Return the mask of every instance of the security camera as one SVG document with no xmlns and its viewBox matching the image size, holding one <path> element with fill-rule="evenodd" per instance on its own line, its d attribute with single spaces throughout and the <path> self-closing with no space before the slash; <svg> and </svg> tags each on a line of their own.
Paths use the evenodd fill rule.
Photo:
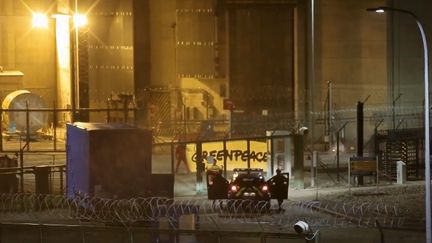
<svg viewBox="0 0 432 243">
<path fill-rule="evenodd" d="M 308 233 L 309 233 L 310 229 L 308 224 L 306 222 L 302 221 L 298 221 L 294 226 L 294 229 L 296 233 L 302 235 Z"/>
<path fill-rule="evenodd" d="M 308 132 L 308 128 L 304 126 L 302 127 L 301 127 L 298 129 L 298 133 L 301 135 L 306 135 Z"/>
</svg>

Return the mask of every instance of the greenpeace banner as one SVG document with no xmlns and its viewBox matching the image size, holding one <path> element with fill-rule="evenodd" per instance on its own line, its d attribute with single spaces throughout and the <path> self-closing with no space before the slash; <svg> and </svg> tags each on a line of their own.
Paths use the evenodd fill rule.
<svg viewBox="0 0 432 243">
<path fill-rule="evenodd" d="M 223 149 L 223 143 L 221 142 L 202 143 L 202 157 L 206 167 L 210 166 L 207 162 L 206 157 L 209 155 L 213 156 L 217 161 L 217 165 L 223 166 L 224 162 L 224 157 L 226 157 L 226 162 L 227 170 L 232 170 L 235 168 L 247 168 L 247 162 L 250 157 L 250 168 L 260 168 L 266 171 L 267 169 L 267 159 L 268 155 L 267 150 L 267 144 L 264 142 L 250 141 L 250 152 L 247 151 L 247 140 L 241 140 L 239 141 L 226 141 L 226 150 Z M 189 168 L 194 172 L 196 171 L 196 163 L 197 159 L 196 148 L 196 144 L 188 144 L 186 148 L 186 155 Z"/>
</svg>

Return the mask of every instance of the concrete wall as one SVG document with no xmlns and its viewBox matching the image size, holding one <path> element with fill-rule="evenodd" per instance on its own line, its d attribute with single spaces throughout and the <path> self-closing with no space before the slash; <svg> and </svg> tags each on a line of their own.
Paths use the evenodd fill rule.
<svg viewBox="0 0 432 243">
<path fill-rule="evenodd" d="M 431 16 L 427 13 L 432 2 L 425 0 L 404 1 L 400 0 L 316 0 L 315 31 L 315 76 L 312 85 L 306 81 L 311 78 L 311 72 L 306 70 L 310 49 L 306 48 L 309 34 L 306 27 L 308 22 L 307 14 L 308 0 L 297 0 L 295 39 L 297 48 L 294 52 L 294 110 L 298 112 L 296 118 L 301 119 L 308 113 L 312 101 L 313 120 L 317 125 L 314 137 L 315 142 L 322 142 L 325 130 L 323 124 L 326 115 L 327 81 L 331 80 L 333 85 L 333 109 L 339 111 L 334 113 L 333 129 L 338 129 L 346 120 L 355 121 L 355 104 L 370 96 L 365 105 L 366 117 L 366 140 L 370 134 L 378 116 L 384 117 L 386 121 L 382 128 L 392 127 L 392 100 L 402 93 L 396 104 L 400 109 L 421 106 L 423 89 L 422 54 L 418 32 L 414 23 L 409 17 L 398 14 L 390 15 L 380 15 L 366 12 L 365 8 L 386 5 L 390 5 L 414 11 L 425 24 L 426 32 L 431 35 Z M 222 99 L 220 87 L 229 88 L 230 70 L 225 70 L 224 75 L 216 78 L 213 84 L 211 75 L 216 74 L 215 61 L 216 53 L 213 45 L 225 44 L 225 49 L 220 51 L 227 55 L 228 31 L 216 23 L 225 19 L 221 15 L 217 21 L 215 12 L 198 12 L 197 9 L 215 9 L 215 1 L 188 0 L 102 1 L 93 6 L 93 1 L 88 0 L 81 3 L 91 7 L 89 22 L 89 75 L 91 107 L 103 105 L 111 92 L 138 92 L 150 87 L 179 88 L 193 88 L 199 83 L 211 88 L 210 93 L 214 93 L 217 99 Z M 54 23 L 52 19 L 48 30 L 31 29 L 31 13 L 20 1 L 0 0 L 0 64 L 9 70 L 19 70 L 24 73 L 23 87 L 39 91 L 46 99 L 48 104 L 52 104 L 56 88 Z M 27 4 L 32 9 L 48 9 L 50 1 L 34 1 Z M 351 122 L 346 129 L 345 138 L 355 140 L 355 122 Z M 230 68 L 228 54 L 221 65 Z M 413 127 L 419 125 L 419 121 L 406 124 Z M 143 56 L 141 62 L 134 61 L 137 55 Z M 397 110 L 398 119 L 404 118 L 403 113 Z M 143 7 L 143 11 L 134 12 L 135 7 Z M 135 37 L 142 38 L 141 42 L 133 42 Z M 137 15 L 141 16 L 137 22 L 133 22 Z M 226 117 L 221 110 L 221 117 Z"/>
<path fill-rule="evenodd" d="M 84 11 L 88 11 L 89 19 L 89 23 L 87 36 L 88 40 L 89 85 L 90 101 L 90 107 L 106 107 L 106 100 L 110 97 L 112 93 L 128 93 L 132 94 L 134 91 L 133 62 L 132 1 L 130 0 L 118 1 L 113 0 L 109 1 L 99 1 L 96 5 L 94 0 L 86 3 L 80 3 Z"/>
<path fill-rule="evenodd" d="M 423 127 L 423 122 L 424 82 L 424 63 L 422 42 L 419 31 L 414 19 L 410 15 L 392 12 L 381 18 L 387 18 L 389 22 L 389 84 L 391 92 L 391 100 L 396 99 L 400 93 L 400 97 L 395 104 L 396 122 L 403 120 L 402 127 Z M 394 0 L 389 2 L 393 7 L 407 10 L 416 14 L 423 25 L 429 42 L 429 59 L 430 59 L 432 32 L 432 15 L 430 15 L 430 9 L 432 9 L 432 2 L 427 0 L 416 0 L 408 1 Z M 429 62 L 429 70 L 432 66 Z"/>
<path fill-rule="evenodd" d="M 0 66 L 3 66 L 5 70 L 18 70 L 24 73 L 22 81 L 22 88 L 27 89 L 42 96 L 49 107 L 52 106 L 55 95 L 55 81 L 56 77 L 55 70 L 55 46 L 54 21 L 50 20 L 48 29 L 40 29 L 32 28 L 32 14 L 29 9 L 36 11 L 43 11 L 48 10 L 52 2 L 47 0 L 34 2 L 28 2 L 26 6 L 22 1 L 6 0 L 1 0 L 0 5 Z M 3 86 L 0 97 L 1 99 L 11 91 Z"/>
<path fill-rule="evenodd" d="M 365 104 L 365 116 L 373 116 L 373 112 L 368 109 L 387 105 L 387 42 L 386 19 L 364 10 L 367 8 L 385 5 L 385 0 L 367 0 L 363 1 L 351 0 L 342 1 L 338 0 L 326 0 L 324 1 L 316 1 L 316 37 L 315 41 L 316 49 L 316 72 L 314 96 L 315 110 L 319 112 L 314 119 L 322 119 L 326 118 L 327 88 L 327 81 L 332 81 L 333 88 L 332 105 L 334 110 L 333 131 L 337 130 L 347 121 L 355 121 L 347 125 L 343 139 L 352 140 L 350 144 L 355 144 L 356 135 L 355 112 L 357 101 L 364 101 L 370 94 L 370 97 Z M 365 140 L 371 134 L 374 122 L 365 121 Z M 318 135 L 324 133 L 324 126 L 318 126 L 315 133 L 319 142 L 324 141 Z"/>
<path fill-rule="evenodd" d="M 158 0 L 149 0 L 150 16 L 150 60 L 151 64 L 150 77 L 150 85 L 159 87 L 170 86 L 179 86 L 176 73 L 176 67 L 175 63 L 176 57 L 175 50 L 177 24 L 176 21 L 176 0 L 166 0 L 162 1 Z"/>
</svg>

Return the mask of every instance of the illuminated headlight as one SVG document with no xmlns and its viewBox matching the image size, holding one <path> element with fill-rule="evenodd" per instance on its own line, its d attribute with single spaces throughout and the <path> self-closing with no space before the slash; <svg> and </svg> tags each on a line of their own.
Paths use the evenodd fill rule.
<svg viewBox="0 0 432 243">
<path fill-rule="evenodd" d="M 262 187 L 262 191 L 268 191 L 268 187 L 269 186 L 265 185 Z"/>
<path fill-rule="evenodd" d="M 231 187 L 231 191 L 236 192 L 237 190 L 237 186 L 236 185 L 232 185 Z"/>
</svg>

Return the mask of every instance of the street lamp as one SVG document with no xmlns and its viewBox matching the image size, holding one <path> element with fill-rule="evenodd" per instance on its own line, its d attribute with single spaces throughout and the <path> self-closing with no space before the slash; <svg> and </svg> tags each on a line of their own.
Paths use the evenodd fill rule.
<svg viewBox="0 0 432 243">
<path fill-rule="evenodd" d="M 87 24 L 87 19 L 86 15 L 77 13 L 71 14 L 56 13 L 51 15 L 56 21 L 56 46 L 60 61 L 62 62 L 59 66 L 68 66 L 71 73 L 70 86 L 70 99 L 67 103 L 71 102 L 72 114 L 71 120 L 75 122 L 76 111 L 77 107 L 79 110 L 79 76 L 80 72 L 79 67 L 79 45 L 78 40 L 79 29 L 83 27 Z M 33 27 L 40 28 L 48 28 L 48 19 L 47 14 L 43 13 L 33 12 Z M 69 37 L 71 32 L 74 34 L 73 39 Z M 71 55 L 72 57 L 73 63 L 69 62 Z M 72 25 L 70 25 L 70 19 L 72 19 Z"/>
<path fill-rule="evenodd" d="M 34 12 L 32 15 L 33 15 L 33 27 L 38 28 L 48 28 L 48 17 L 43 13 Z"/>
<path fill-rule="evenodd" d="M 378 13 L 383 13 L 387 11 L 392 11 L 407 14 L 415 19 L 422 39 L 424 56 L 424 116 L 425 142 L 424 146 L 425 152 L 424 151 L 425 163 L 425 203 L 426 233 L 426 243 L 432 243 L 431 226 L 431 188 L 430 165 L 430 153 L 429 130 L 429 95 L 428 72 L 428 52 L 426 36 L 422 25 L 418 17 L 413 13 L 407 10 L 389 7 L 383 6 L 385 7 L 372 8 L 368 8 L 367 11 L 372 11 Z"/>
</svg>

